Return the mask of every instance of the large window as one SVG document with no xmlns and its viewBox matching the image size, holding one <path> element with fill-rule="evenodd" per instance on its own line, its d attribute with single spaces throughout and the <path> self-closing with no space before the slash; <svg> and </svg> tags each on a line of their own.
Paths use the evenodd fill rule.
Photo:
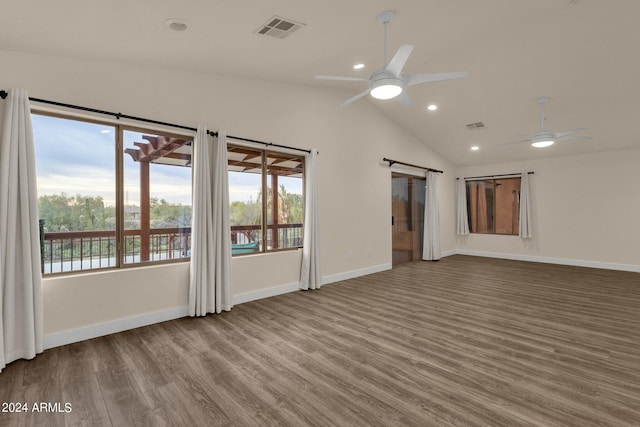
<svg viewBox="0 0 640 427">
<path fill-rule="evenodd" d="M 38 195 L 38 205 L 41 233 L 43 273 L 51 273 L 82 270 L 117 266 L 116 235 L 116 161 L 115 150 L 117 134 L 115 126 L 60 118 L 46 115 L 34 114 L 32 118 L 34 134 Z"/>
<path fill-rule="evenodd" d="M 131 264 L 188 259 L 190 252 L 191 190 L 191 138 L 110 124 L 42 114 L 32 114 L 33 121 L 38 189 L 38 203 L 41 231 L 43 270 L 44 274 L 115 267 Z"/>
<path fill-rule="evenodd" d="M 228 150 L 228 159 L 232 254 L 237 255 L 302 247 L 303 216 L 303 174 L 304 156 L 286 154 L 229 145 Z"/>
<path fill-rule="evenodd" d="M 469 229 L 472 233 L 518 235 L 519 229 L 519 210 L 520 184 L 521 178 L 515 178 L 475 180 L 470 180 L 466 182 Z"/>
<path fill-rule="evenodd" d="M 189 254 L 191 229 L 191 138 L 123 129 L 124 155 L 123 165 L 124 209 L 124 260 L 126 264 L 161 260 L 187 258 Z"/>
</svg>

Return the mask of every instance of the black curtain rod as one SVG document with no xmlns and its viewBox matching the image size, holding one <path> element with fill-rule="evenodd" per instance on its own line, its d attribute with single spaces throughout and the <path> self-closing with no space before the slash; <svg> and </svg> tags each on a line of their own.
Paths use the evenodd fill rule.
<svg viewBox="0 0 640 427">
<path fill-rule="evenodd" d="M 198 130 L 193 127 L 165 122 L 144 118 L 118 113 L 70 104 L 63 103 L 31 97 L 28 97 L 30 101 L 53 105 L 61 107 L 74 109 L 106 115 L 113 116 L 118 120 L 122 118 L 132 120 L 145 122 L 165 126 L 188 130 L 195 132 Z M 311 153 L 311 150 L 309 150 L 286 146 L 262 141 L 227 135 L 227 137 L 232 139 L 262 144 L 266 146 L 271 146 L 293 150 L 301 151 Z M 0 90 L 0 98 L 4 99 L 8 96 L 8 92 L 4 90 Z M 218 132 L 208 130 L 206 134 L 217 137 L 218 136 Z"/>
<path fill-rule="evenodd" d="M 118 120 L 122 118 L 127 119 L 146 122 L 154 124 L 167 126 L 182 129 L 193 131 L 197 131 L 197 129 L 192 127 L 154 120 L 118 113 L 86 107 L 76 105 L 41 99 L 39 98 L 29 97 L 30 101 L 53 105 L 61 107 L 69 108 L 106 115 L 114 116 Z M 4 90 L 0 90 L 0 96 L 3 100 L 8 96 L 8 92 Z M 207 133 L 213 136 L 218 135 L 215 132 L 207 131 Z"/>
<path fill-rule="evenodd" d="M 500 177 L 513 176 L 517 176 L 522 174 L 520 173 L 513 173 L 511 174 L 489 175 L 485 176 L 465 177 L 462 179 L 469 180 L 477 179 L 492 178 Z M 534 174 L 534 171 L 529 171 L 531 172 L 527 172 L 527 174 Z M 457 180 L 461 178 L 456 178 Z"/>
<path fill-rule="evenodd" d="M 389 167 L 393 166 L 395 164 L 399 164 L 416 168 L 434 172 L 439 173 L 443 173 L 443 171 L 430 168 L 416 165 L 399 161 L 386 158 L 383 158 L 383 161 L 389 162 Z"/>
<path fill-rule="evenodd" d="M 227 137 L 235 140 L 244 141 L 254 143 L 262 144 L 266 146 L 270 146 L 292 150 L 300 151 L 308 153 L 311 153 L 311 150 L 293 147 L 267 142 L 256 140 L 228 135 Z M 217 132 L 213 132 L 212 135 L 217 137 Z"/>
</svg>

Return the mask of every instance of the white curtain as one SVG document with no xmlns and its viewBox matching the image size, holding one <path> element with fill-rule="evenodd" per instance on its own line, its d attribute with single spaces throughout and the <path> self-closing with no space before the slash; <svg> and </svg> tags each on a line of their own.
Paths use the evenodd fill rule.
<svg viewBox="0 0 640 427">
<path fill-rule="evenodd" d="M 218 132 L 218 136 L 211 145 L 205 126 L 199 126 L 193 144 L 193 198 L 191 260 L 189 298 L 189 316 L 204 316 L 208 313 L 219 313 L 223 311 L 229 311 L 232 307 L 230 262 L 231 258 L 231 238 L 230 229 L 226 134 L 222 131 Z"/>
<path fill-rule="evenodd" d="M 437 184 L 439 176 L 438 172 L 427 171 L 426 176 L 425 201 L 424 230 L 423 253 L 422 260 L 439 260 L 441 256 L 440 247 L 439 209 L 438 194 L 438 186 Z"/>
<path fill-rule="evenodd" d="M 519 236 L 524 239 L 529 239 L 533 237 L 531 209 L 531 198 L 529 182 L 529 173 L 523 172 L 521 178 L 520 204 L 519 215 Z"/>
<path fill-rule="evenodd" d="M 317 163 L 317 149 L 312 149 L 310 153 L 306 156 L 305 165 L 305 213 L 303 237 L 303 249 L 300 282 L 301 290 L 320 289 L 322 285 L 322 281 L 320 263 L 320 243 L 318 194 Z"/>
<path fill-rule="evenodd" d="M 469 235 L 469 233 L 467 203 L 466 186 L 466 181 L 462 178 L 457 179 L 457 216 L 456 235 Z"/>
<path fill-rule="evenodd" d="M 38 219 L 36 177 L 33 134 L 29 101 L 27 91 L 22 89 L 10 89 L 6 101 L 0 141 L 0 371 L 9 363 L 18 359 L 31 359 L 43 351 L 43 313 L 41 261 Z"/>
</svg>

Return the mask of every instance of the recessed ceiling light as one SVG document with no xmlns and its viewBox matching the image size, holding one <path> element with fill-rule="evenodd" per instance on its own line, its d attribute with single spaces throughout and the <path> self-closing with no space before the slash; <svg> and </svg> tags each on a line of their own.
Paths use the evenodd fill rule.
<svg viewBox="0 0 640 427">
<path fill-rule="evenodd" d="M 438 109 L 438 106 L 434 104 L 429 104 L 431 105 L 428 105 L 427 109 L 430 111 L 434 111 Z"/>
<path fill-rule="evenodd" d="M 185 31 L 188 27 L 187 21 L 183 19 L 175 18 L 171 18 L 164 21 L 164 24 L 172 30 L 175 31 Z"/>
<path fill-rule="evenodd" d="M 479 150 L 479 146 L 472 146 L 470 149 L 473 151 L 477 151 Z"/>
<path fill-rule="evenodd" d="M 365 66 L 365 64 L 361 63 L 357 63 L 359 64 L 355 64 L 353 67 L 354 70 L 359 70 L 364 68 Z"/>
</svg>

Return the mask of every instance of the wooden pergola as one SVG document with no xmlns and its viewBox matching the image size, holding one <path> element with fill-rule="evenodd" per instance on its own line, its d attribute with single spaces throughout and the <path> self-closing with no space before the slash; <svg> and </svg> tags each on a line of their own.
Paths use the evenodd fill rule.
<svg viewBox="0 0 640 427">
<path fill-rule="evenodd" d="M 150 256 L 150 192 L 149 165 L 152 163 L 186 167 L 191 166 L 191 140 L 171 137 L 150 135 L 143 135 L 142 138 L 147 142 L 134 142 L 134 145 L 139 148 L 126 148 L 125 153 L 129 154 L 134 161 L 139 163 L 140 176 L 140 261 L 148 261 Z"/>
<path fill-rule="evenodd" d="M 271 195 L 271 212 L 264 212 L 265 217 L 268 213 L 274 222 L 271 224 L 273 233 L 277 233 L 277 228 L 279 223 L 278 206 L 278 181 L 280 176 L 298 177 L 303 178 L 304 162 L 304 158 L 299 155 L 295 155 L 278 152 L 267 152 L 264 161 L 262 151 L 244 147 L 234 146 L 228 146 L 228 171 L 261 174 L 263 160 L 266 164 L 266 168 L 268 179 L 270 179 Z M 277 249 L 279 246 L 278 238 L 272 236 L 271 245 L 272 249 Z"/>
<path fill-rule="evenodd" d="M 125 153 L 130 155 L 134 162 L 139 163 L 140 173 L 140 235 L 141 239 L 140 256 L 140 261 L 148 261 L 150 253 L 150 189 L 149 167 L 151 163 L 183 167 L 190 167 L 192 163 L 192 140 L 165 136 L 143 135 L 144 142 L 136 142 L 132 143 L 138 148 L 126 148 Z M 272 197 L 271 216 L 276 226 L 278 223 L 278 176 L 303 177 L 303 170 L 304 158 L 298 155 L 275 152 L 267 152 L 265 160 L 267 172 L 271 179 Z M 228 171 L 262 174 L 263 151 L 244 147 L 229 145 L 228 150 Z M 273 239 L 272 245 L 278 246 L 278 239 Z"/>
</svg>

